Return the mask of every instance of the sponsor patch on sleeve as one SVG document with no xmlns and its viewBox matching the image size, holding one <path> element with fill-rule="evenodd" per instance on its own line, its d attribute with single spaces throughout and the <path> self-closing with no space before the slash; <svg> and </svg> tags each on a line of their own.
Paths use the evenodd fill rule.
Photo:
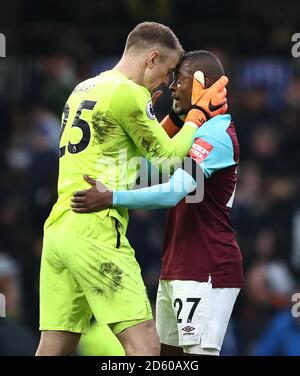
<svg viewBox="0 0 300 376">
<path fill-rule="evenodd" d="M 152 100 L 151 100 L 147 103 L 146 110 L 147 116 L 152 120 L 154 120 L 156 118 L 152 103 Z"/>
<path fill-rule="evenodd" d="M 213 146 L 206 141 L 200 138 L 196 138 L 189 153 L 189 156 L 193 158 L 196 162 L 198 164 L 199 164 L 204 161 L 213 149 Z"/>
</svg>

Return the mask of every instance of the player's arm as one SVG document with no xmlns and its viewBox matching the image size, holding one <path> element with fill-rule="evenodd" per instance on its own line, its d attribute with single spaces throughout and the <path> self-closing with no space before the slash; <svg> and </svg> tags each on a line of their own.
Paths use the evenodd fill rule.
<svg viewBox="0 0 300 376">
<path fill-rule="evenodd" d="M 226 129 L 230 126 L 231 120 L 229 113 L 212 119 L 203 128 L 196 132 L 191 150 L 189 152 L 189 156 L 194 160 L 196 164 L 200 166 L 204 172 L 205 178 L 209 178 L 214 173 L 220 170 L 236 164 L 237 163 L 234 159 L 234 151 L 232 141 Z"/>
<path fill-rule="evenodd" d="M 79 213 L 88 213 L 114 207 L 123 207 L 131 209 L 142 209 L 146 210 L 161 209 L 175 206 L 180 201 L 187 195 L 195 190 L 197 185 L 193 177 L 183 169 L 179 168 L 175 172 L 169 181 L 163 184 L 154 185 L 149 187 L 134 190 L 112 191 L 100 192 L 97 188 L 97 182 L 89 177 L 85 177 L 86 181 L 94 187 L 90 189 L 74 193 L 71 205 L 73 211 Z"/>
<path fill-rule="evenodd" d="M 144 209 L 148 210 L 165 208 L 177 205 L 184 197 L 195 190 L 197 186 L 196 175 L 191 171 L 187 171 L 181 168 L 176 170 L 168 182 L 140 189 L 108 192 L 99 192 L 96 187 L 96 182 L 93 181 L 94 187 L 91 189 L 75 193 L 72 202 L 72 207 L 75 212 L 82 213 L 101 210 L 106 208 L 115 207 L 125 207 L 131 209 Z M 226 131 L 227 126 L 230 124 L 230 114 L 210 121 L 218 123 L 212 124 L 208 132 L 197 132 L 194 141 L 193 145 L 189 153 L 195 164 L 201 167 L 207 179 L 215 172 L 219 170 L 235 164 L 232 143 L 230 138 Z"/>
<path fill-rule="evenodd" d="M 165 183 L 130 191 L 114 191 L 112 195 L 112 207 L 125 207 L 131 209 L 142 209 L 147 210 L 168 208 L 176 206 L 184 197 L 195 190 L 198 185 L 192 175 L 181 168 L 178 168 L 169 181 Z"/>
<path fill-rule="evenodd" d="M 196 175 L 193 171 L 179 168 L 175 172 L 167 183 L 136 190 L 128 191 L 114 191 L 112 195 L 112 207 L 126 207 L 132 209 L 158 209 L 165 208 L 177 205 L 184 197 L 196 189 L 197 186 Z M 219 118 L 210 120 L 211 123 L 208 131 L 197 131 L 189 155 L 195 165 L 201 168 L 206 178 L 208 178 L 214 173 L 219 170 L 235 164 L 233 148 L 231 140 L 226 131 L 226 127 L 230 124 L 230 114 Z"/>
<path fill-rule="evenodd" d="M 122 127 L 134 142 L 141 153 L 147 160 L 153 160 L 158 157 L 162 162 L 173 157 L 178 157 L 182 159 L 186 156 L 191 146 L 194 133 L 198 127 L 191 123 L 184 125 L 179 133 L 172 140 L 163 129 L 157 120 L 154 113 L 150 96 L 144 88 L 134 90 L 131 86 L 124 86 L 123 89 L 119 87 L 113 99 L 113 105 L 115 116 L 121 116 L 117 119 Z"/>
<path fill-rule="evenodd" d="M 112 207 L 125 207 L 133 209 L 157 209 L 169 207 L 177 205 L 184 197 L 195 190 L 197 186 L 195 169 L 184 170 L 180 168 L 173 175 L 168 183 L 136 190 L 128 191 L 114 191 L 112 195 Z M 209 178 L 211 175 L 219 170 L 237 164 L 234 160 L 234 154 L 232 142 L 226 130 L 229 125 L 231 120 L 230 115 L 223 115 L 225 116 L 210 120 L 210 126 L 202 132 L 200 129 L 196 133 L 193 144 L 189 154 L 193 161 L 193 163 L 201 168 L 206 178 Z"/>
<path fill-rule="evenodd" d="M 135 90 L 129 86 L 119 89 L 114 97 L 115 114 L 121 114 L 120 123 L 124 129 L 130 136 L 146 159 L 151 160 L 155 158 L 159 158 L 160 162 L 173 157 L 178 157 L 182 159 L 186 156 L 191 147 L 193 135 L 196 129 L 202 125 L 208 118 L 224 112 L 227 108 L 226 99 L 226 86 L 228 79 L 224 76 L 208 89 L 203 90 L 201 84 L 194 78 L 192 100 L 194 107 L 188 114 L 185 123 L 177 134 L 171 139 L 162 128 L 155 118 L 150 98 L 143 89 Z M 212 102 L 216 104 L 213 112 L 209 109 Z M 201 86 L 201 90 L 197 87 L 197 83 Z M 124 109 L 124 102 L 126 105 Z"/>
</svg>

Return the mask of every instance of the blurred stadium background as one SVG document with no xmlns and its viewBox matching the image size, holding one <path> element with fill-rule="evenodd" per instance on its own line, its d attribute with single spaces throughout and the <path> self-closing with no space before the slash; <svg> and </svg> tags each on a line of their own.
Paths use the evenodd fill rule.
<svg viewBox="0 0 300 376">
<path fill-rule="evenodd" d="M 91 0 L 84 2 L 78 0 L 40 1 L 11 0 L 0 4 L 0 32 L 6 36 L 7 57 L 0 59 L 0 270 L 0 291 L 7 296 L 7 318 L 0 318 L 0 355 L 33 355 L 38 339 L 38 288 L 43 224 L 56 198 L 57 152 L 61 112 L 68 95 L 78 82 L 113 66 L 121 55 L 128 32 L 139 22 L 149 20 L 165 23 L 174 29 L 186 50 L 207 49 L 216 53 L 221 59 L 230 78 L 229 93 L 230 112 L 237 127 L 241 150 L 238 188 L 232 215 L 232 220 L 244 258 L 245 285 L 236 305 L 224 344 L 223 355 L 252 355 L 259 354 L 286 355 L 299 354 L 300 322 L 291 315 L 291 299 L 294 292 L 300 292 L 300 220 L 299 177 L 300 155 L 300 59 L 292 56 L 292 35 L 300 31 L 300 3 L 295 1 L 236 1 L 119 0 L 111 1 Z M 131 213 L 129 237 L 139 259 L 150 296 L 154 302 L 158 280 L 165 211 L 136 211 Z M 160 99 L 156 109 L 159 120 L 167 113 L 171 102 L 167 95 L 165 100 Z"/>
</svg>

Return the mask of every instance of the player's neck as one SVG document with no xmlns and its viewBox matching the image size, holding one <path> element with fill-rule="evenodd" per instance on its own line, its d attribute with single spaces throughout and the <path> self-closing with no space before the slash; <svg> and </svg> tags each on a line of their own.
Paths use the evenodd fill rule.
<svg viewBox="0 0 300 376">
<path fill-rule="evenodd" d="M 134 82 L 139 85 L 143 85 L 144 70 L 142 64 L 139 64 L 138 59 L 133 60 L 130 56 L 129 56 L 124 55 L 121 59 L 113 69 L 118 71 L 126 76 L 126 77 Z"/>
</svg>

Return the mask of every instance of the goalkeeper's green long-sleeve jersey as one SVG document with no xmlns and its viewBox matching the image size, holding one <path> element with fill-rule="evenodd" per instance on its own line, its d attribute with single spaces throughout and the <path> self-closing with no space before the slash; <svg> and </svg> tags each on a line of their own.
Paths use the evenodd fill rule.
<svg viewBox="0 0 300 376">
<path fill-rule="evenodd" d="M 155 117 L 150 94 L 146 88 L 135 83 L 116 70 L 110 70 L 79 84 L 71 94 L 66 103 L 63 111 L 59 154 L 58 199 L 45 225 L 47 227 L 61 217 L 63 213 L 70 209 L 70 201 L 74 191 L 89 188 L 82 175 L 86 174 L 100 181 L 108 188 L 114 190 L 123 190 L 132 188 L 137 176 L 140 165 L 140 155 L 155 163 L 156 158 L 161 162 L 176 156 L 183 159 L 190 149 L 195 129 L 189 125 L 185 125 L 175 137 L 170 139 Z M 111 209 L 124 225 L 127 225 L 127 209 Z M 97 213 L 100 217 L 107 215 L 107 210 Z"/>
</svg>

